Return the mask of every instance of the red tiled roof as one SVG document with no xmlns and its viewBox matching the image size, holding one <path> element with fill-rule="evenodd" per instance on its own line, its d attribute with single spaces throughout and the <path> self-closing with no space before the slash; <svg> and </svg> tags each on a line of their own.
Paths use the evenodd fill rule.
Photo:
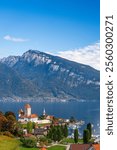
<svg viewBox="0 0 117 150">
<path fill-rule="evenodd" d="M 24 118 L 38 118 L 38 115 L 36 114 L 31 114 L 30 116 L 24 115 L 23 115 L 19 117 L 23 119 Z"/>
<path fill-rule="evenodd" d="M 38 118 L 38 115 L 36 114 L 32 114 L 28 117 L 33 118 Z"/>
<path fill-rule="evenodd" d="M 42 150 L 47 150 L 47 149 L 43 147 L 43 148 L 40 149 Z"/>
<path fill-rule="evenodd" d="M 31 108 L 30 104 L 26 104 L 25 107 L 26 108 Z"/>
<path fill-rule="evenodd" d="M 96 150 L 100 150 L 100 144 L 93 144 L 94 149 Z"/>
<path fill-rule="evenodd" d="M 73 144 L 70 146 L 70 150 L 87 150 L 92 146 L 89 144 Z"/>
</svg>

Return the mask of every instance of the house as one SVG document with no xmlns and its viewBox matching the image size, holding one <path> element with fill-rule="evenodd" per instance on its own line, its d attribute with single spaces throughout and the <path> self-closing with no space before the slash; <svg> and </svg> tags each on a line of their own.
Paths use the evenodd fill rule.
<svg viewBox="0 0 117 150">
<path fill-rule="evenodd" d="M 91 146 L 93 146 L 95 150 L 100 150 L 100 144 L 94 144 Z"/>
<path fill-rule="evenodd" d="M 36 136 L 40 136 L 47 135 L 47 129 L 41 128 L 35 128 L 34 131 L 34 135 Z"/>
<path fill-rule="evenodd" d="M 71 144 L 70 146 L 70 150 L 90 150 L 88 149 L 92 146 L 89 144 Z"/>
<path fill-rule="evenodd" d="M 98 144 L 92 144 L 94 145 L 90 144 L 72 144 L 71 143 L 70 148 L 69 150 L 100 150 L 100 145 Z"/>
<path fill-rule="evenodd" d="M 54 116 L 47 115 L 46 118 L 48 120 L 53 120 Z"/>
<path fill-rule="evenodd" d="M 19 110 L 19 116 L 17 117 L 19 117 L 18 121 L 22 122 L 26 122 L 30 121 L 33 122 L 37 122 L 38 120 L 38 115 L 36 114 L 32 114 L 31 111 L 31 106 L 28 104 L 26 104 L 24 108 L 24 112 L 21 108 L 21 110 Z"/>
<path fill-rule="evenodd" d="M 47 114 L 46 113 L 45 109 L 44 107 L 43 114 L 42 116 L 45 118 L 43 119 L 50 120 L 52 121 L 54 118 L 55 117 Z"/>
</svg>

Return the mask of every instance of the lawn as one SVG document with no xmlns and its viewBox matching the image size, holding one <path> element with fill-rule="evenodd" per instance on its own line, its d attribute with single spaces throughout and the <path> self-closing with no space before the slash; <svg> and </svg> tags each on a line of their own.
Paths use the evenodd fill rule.
<svg viewBox="0 0 117 150">
<path fill-rule="evenodd" d="M 18 140 L 14 138 L 9 137 L 1 135 L 0 136 L 0 150 L 39 150 L 39 148 L 26 148 L 21 146 L 21 142 Z M 66 150 L 66 147 L 64 146 L 55 145 L 57 146 L 53 146 L 49 148 L 47 149 L 49 150 Z"/>
<path fill-rule="evenodd" d="M 74 139 L 70 138 L 65 138 L 61 141 L 61 145 L 62 144 L 74 143 Z"/>
<path fill-rule="evenodd" d="M 78 139 L 78 143 L 83 144 L 83 139 Z"/>
<path fill-rule="evenodd" d="M 0 136 L 0 150 L 19 150 L 19 148 L 20 142 L 17 140 L 13 138 L 1 135 Z"/>
<path fill-rule="evenodd" d="M 40 150 L 37 148 L 29 148 L 21 147 L 21 145 L 20 141 L 14 138 L 13 138 L 6 136 L 0 135 L 0 150 Z"/>
<path fill-rule="evenodd" d="M 65 138 L 59 143 L 63 144 L 74 143 L 74 139 L 72 138 Z M 78 143 L 83 144 L 83 139 L 78 139 Z"/>
</svg>

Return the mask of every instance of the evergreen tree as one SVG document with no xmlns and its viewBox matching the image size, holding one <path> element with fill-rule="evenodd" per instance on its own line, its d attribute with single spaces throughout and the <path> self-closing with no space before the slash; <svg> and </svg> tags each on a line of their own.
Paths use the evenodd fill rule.
<svg viewBox="0 0 117 150">
<path fill-rule="evenodd" d="M 77 127 L 74 131 L 74 142 L 77 143 L 78 141 L 78 131 Z"/>
<path fill-rule="evenodd" d="M 87 128 L 89 131 L 89 139 L 91 139 L 92 133 L 92 128 L 91 123 L 89 123 L 87 124 Z"/>
<path fill-rule="evenodd" d="M 62 136 L 64 137 L 64 126 L 62 124 L 60 127 L 62 132 Z"/>
<path fill-rule="evenodd" d="M 52 137 L 54 141 L 57 141 L 57 127 L 53 127 L 52 132 Z"/>
<path fill-rule="evenodd" d="M 56 133 L 57 137 L 57 141 L 59 141 L 63 138 L 62 131 L 60 126 L 58 126 L 57 129 Z"/>
<path fill-rule="evenodd" d="M 66 123 L 63 129 L 64 138 L 65 137 L 69 136 L 68 135 L 68 129 Z"/>
<path fill-rule="evenodd" d="M 89 140 L 90 134 L 88 129 L 85 129 L 83 132 L 83 141 L 85 144 L 89 142 Z"/>
</svg>

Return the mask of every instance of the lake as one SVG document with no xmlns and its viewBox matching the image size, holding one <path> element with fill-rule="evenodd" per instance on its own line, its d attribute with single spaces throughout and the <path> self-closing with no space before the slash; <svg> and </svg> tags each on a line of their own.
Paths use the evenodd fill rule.
<svg viewBox="0 0 117 150">
<path fill-rule="evenodd" d="M 87 123 L 91 122 L 94 126 L 93 129 L 95 130 L 95 134 L 99 134 L 100 132 L 99 123 L 100 125 L 100 106 L 99 102 L 84 102 L 73 101 L 69 102 L 29 102 L 32 108 L 32 113 L 35 113 L 39 115 L 42 115 L 44 107 L 46 112 L 49 115 L 53 115 L 57 117 L 69 119 L 72 116 L 79 120 L 81 120 L 85 121 L 85 125 L 82 127 L 85 128 Z M 25 106 L 26 102 L 4 102 L 6 103 L 0 102 L 0 111 L 4 112 L 9 111 L 13 111 L 16 115 L 18 118 L 18 110 L 22 108 L 23 110 L 24 108 L 24 104 Z"/>
</svg>

